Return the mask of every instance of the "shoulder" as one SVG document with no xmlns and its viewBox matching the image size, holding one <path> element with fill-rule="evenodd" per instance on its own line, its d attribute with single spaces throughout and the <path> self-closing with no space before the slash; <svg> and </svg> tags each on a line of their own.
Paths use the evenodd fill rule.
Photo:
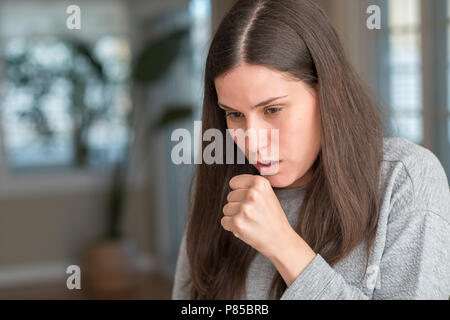
<svg viewBox="0 0 450 320">
<path fill-rule="evenodd" d="M 421 146 L 402 138 L 384 138 L 383 145 L 383 157 L 381 166 L 382 184 L 389 195 L 391 208 L 397 207 L 401 209 L 407 208 L 412 211 L 417 211 L 432 212 L 440 216 L 447 221 L 450 221 L 450 191 L 446 174 L 440 161 L 431 151 Z"/>
<path fill-rule="evenodd" d="M 383 161 L 401 161 L 413 174 L 418 169 L 420 170 L 427 167 L 443 171 L 442 165 L 435 155 L 429 150 L 404 138 L 383 138 Z"/>
</svg>

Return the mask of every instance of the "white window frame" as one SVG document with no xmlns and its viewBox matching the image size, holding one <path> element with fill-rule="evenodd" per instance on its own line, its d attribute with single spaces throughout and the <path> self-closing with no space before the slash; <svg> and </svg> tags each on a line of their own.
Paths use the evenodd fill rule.
<svg viewBox="0 0 450 320">
<path fill-rule="evenodd" d="M 420 29 L 421 35 L 422 99 L 423 138 L 422 145 L 434 153 L 440 160 L 448 175 L 450 175 L 450 159 L 449 155 L 450 145 L 448 139 L 448 122 L 438 120 L 450 117 L 447 107 L 447 74 L 447 68 L 441 66 L 447 66 L 447 48 L 446 39 L 441 38 L 446 36 L 446 27 L 449 23 L 449 19 L 441 16 L 447 14 L 445 7 L 445 0 L 421 0 L 421 20 Z M 387 70 L 389 56 L 385 54 L 386 50 L 386 35 L 388 23 L 387 5 L 389 0 L 380 0 L 372 1 L 364 0 L 366 6 L 371 2 L 380 6 L 382 14 L 382 29 L 374 32 L 369 37 L 373 42 L 374 53 L 372 70 L 374 87 L 379 94 L 382 102 L 387 103 L 390 111 L 389 82 L 384 80 L 380 70 Z M 362 43 L 367 43 L 367 39 L 361 39 Z"/>
<path fill-rule="evenodd" d="M 450 160 L 449 156 L 450 144 L 448 140 L 448 119 L 450 115 L 447 108 L 448 101 L 447 100 L 447 45 L 446 32 L 449 21 L 445 4 L 446 0 L 434 0 L 432 1 L 422 0 L 422 51 L 423 67 L 422 71 L 423 81 L 423 107 L 424 129 L 424 146 L 433 151 L 440 159 L 448 174 L 450 173 Z M 445 117 L 446 121 L 440 121 Z"/>
</svg>

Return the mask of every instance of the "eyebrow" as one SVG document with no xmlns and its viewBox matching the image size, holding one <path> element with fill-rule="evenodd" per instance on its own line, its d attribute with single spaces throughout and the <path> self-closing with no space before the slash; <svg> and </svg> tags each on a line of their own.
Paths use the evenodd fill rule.
<svg viewBox="0 0 450 320">
<path fill-rule="evenodd" d="M 265 100 L 259 103 L 252 107 L 252 109 L 265 106 L 271 103 L 272 102 L 282 98 L 288 97 L 288 95 L 284 95 L 286 96 L 273 97 Z M 224 105 L 220 103 L 217 104 L 220 106 L 220 107 L 234 111 L 238 111 L 228 106 Z"/>
</svg>

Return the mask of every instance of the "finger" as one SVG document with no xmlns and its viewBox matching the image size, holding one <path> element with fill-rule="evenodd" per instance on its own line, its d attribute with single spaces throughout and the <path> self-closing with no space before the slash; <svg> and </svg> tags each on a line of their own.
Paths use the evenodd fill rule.
<svg viewBox="0 0 450 320">
<path fill-rule="evenodd" d="M 229 202 L 231 203 L 227 203 L 223 208 L 223 211 L 224 215 L 228 216 L 232 216 L 237 214 L 239 212 L 241 203 L 237 202 Z"/>
<path fill-rule="evenodd" d="M 230 192 L 227 196 L 227 201 L 230 202 L 241 202 L 245 200 L 247 196 L 248 192 L 249 189 L 238 189 Z"/>
<path fill-rule="evenodd" d="M 237 175 L 230 179 L 229 184 L 230 188 L 233 190 L 240 189 L 246 189 L 251 187 L 254 183 L 255 177 L 258 177 L 255 175 L 243 174 L 241 175 Z"/>
<path fill-rule="evenodd" d="M 232 217 L 224 216 L 221 220 L 221 224 L 223 228 L 227 231 L 232 231 L 231 226 L 232 228 Z"/>
<path fill-rule="evenodd" d="M 223 228 L 227 231 L 232 232 L 236 238 L 240 238 L 240 236 L 237 231 L 233 231 L 232 226 L 232 217 L 231 217 L 226 216 L 221 219 L 221 224 Z"/>
</svg>

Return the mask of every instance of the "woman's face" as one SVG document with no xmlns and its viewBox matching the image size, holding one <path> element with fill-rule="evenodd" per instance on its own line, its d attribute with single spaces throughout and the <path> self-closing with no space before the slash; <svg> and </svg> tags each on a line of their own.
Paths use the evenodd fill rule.
<svg viewBox="0 0 450 320">
<path fill-rule="evenodd" d="M 253 159 L 258 160 L 271 160 L 276 162 L 270 167 L 266 167 L 253 164 L 270 182 L 273 187 L 282 188 L 291 188 L 303 186 L 311 180 L 311 167 L 319 154 L 321 146 L 320 127 L 320 115 L 316 91 L 301 81 L 288 79 L 281 73 L 263 66 L 243 64 L 222 76 L 215 79 L 219 107 L 225 110 L 226 116 L 227 129 L 241 129 L 245 131 L 255 129 L 259 137 L 265 130 L 265 143 L 250 143 L 246 135 L 244 146 L 235 139 L 235 141 L 248 160 L 251 152 Z M 278 155 L 276 159 L 272 158 L 271 143 L 271 129 L 278 129 L 279 136 L 278 147 Z M 260 103 L 276 97 L 280 98 L 256 107 Z"/>
</svg>

